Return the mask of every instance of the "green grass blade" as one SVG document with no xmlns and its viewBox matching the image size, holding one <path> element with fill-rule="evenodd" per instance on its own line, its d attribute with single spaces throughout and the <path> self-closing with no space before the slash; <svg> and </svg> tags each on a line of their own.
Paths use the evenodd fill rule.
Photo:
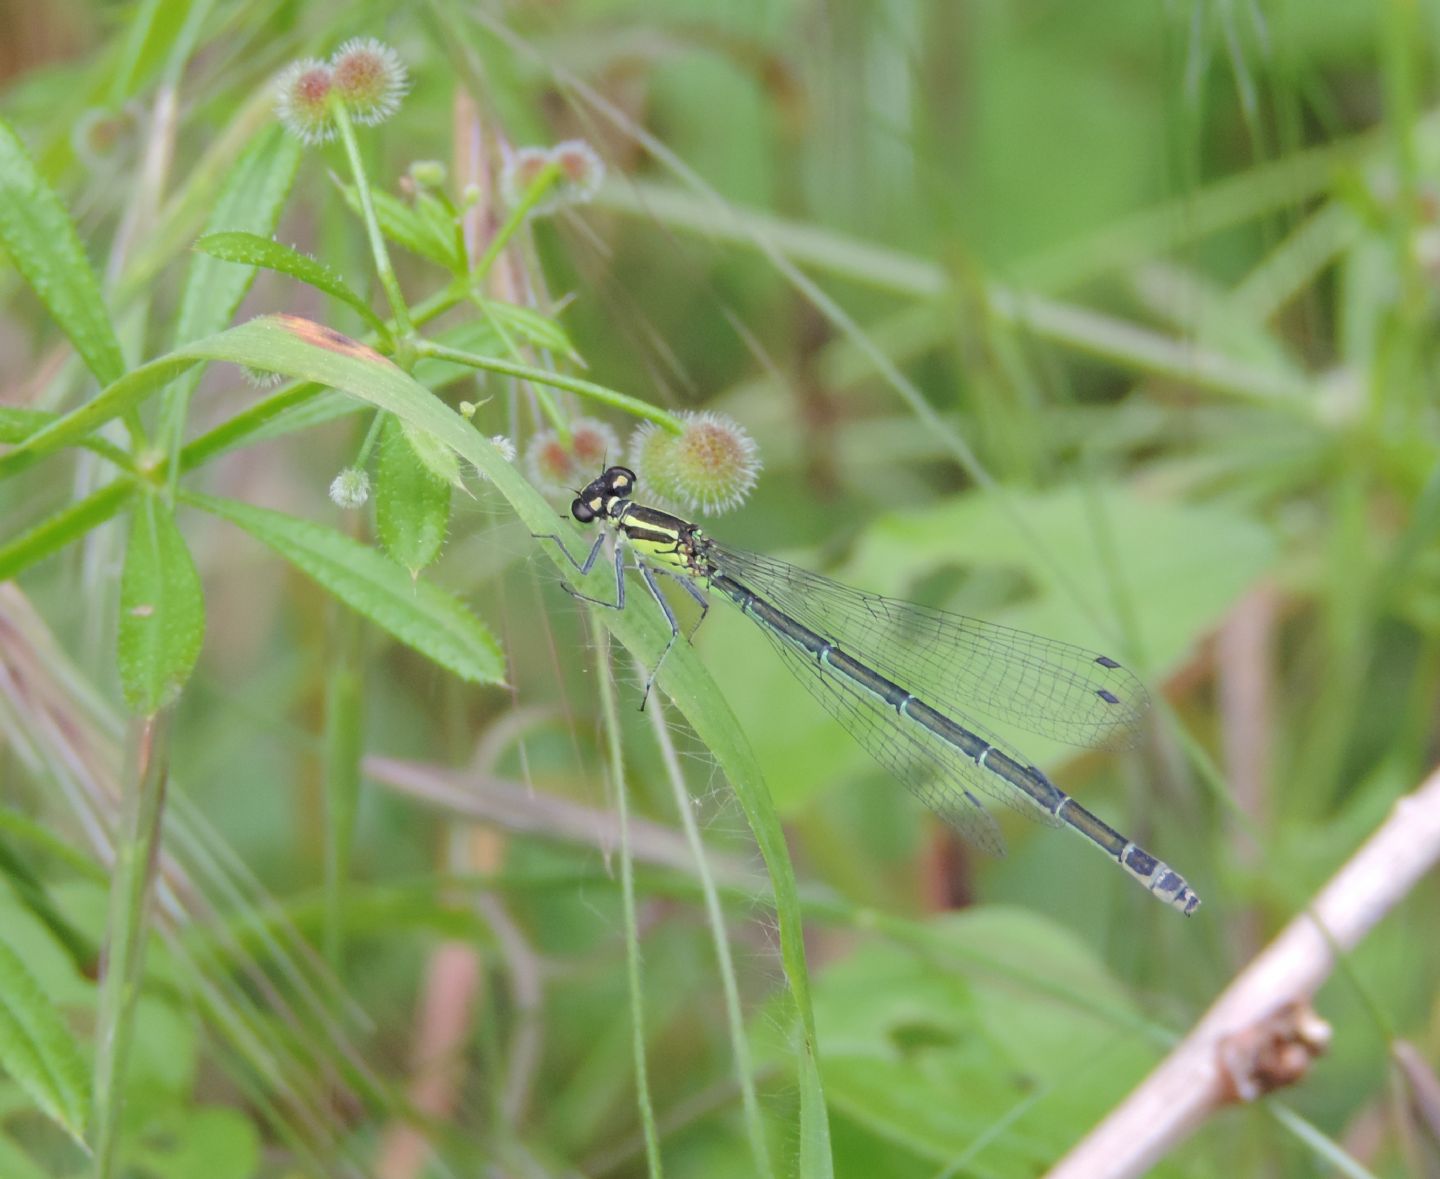
<svg viewBox="0 0 1440 1179">
<path fill-rule="evenodd" d="M 625 941 L 627 985 L 630 1000 L 632 1060 L 635 1072 L 636 1098 L 645 1144 L 649 1179 L 663 1179 L 663 1164 L 656 1118 L 651 1095 L 646 1051 L 645 1010 L 639 929 L 635 900 L 634 867 L 630 845 L 629 786 L 625 774 L 620 721 L 616 705 L 608 635 L 603 635 L 598 654 L 599 673 L 597 678 L 611 785 L 614 794 L 620 831 L 620 870 Z"/>
</svg>

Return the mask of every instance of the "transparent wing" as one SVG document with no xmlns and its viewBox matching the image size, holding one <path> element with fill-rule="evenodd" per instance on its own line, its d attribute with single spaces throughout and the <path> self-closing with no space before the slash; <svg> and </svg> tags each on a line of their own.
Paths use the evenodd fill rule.
<svg viewBox="0 0 1440 1179">
<path fill-rule="evenodd" d="M 1084 648 L 980 620 L 858 590 L 776 559 L 710 542 L 710 550 L 722 570 L 777 607 L 927 703 L 961 721 L 974 712 L 1072 745 L 1112 749 L 1130 746 L 1149 701 L 1145 688 L 1133 674 L 1107 657 Z"/>
<path fill-rule="evenodd" d="M 897 777 L 920 801 L 954 828 L 967 842 L 992 855 L 1004 855 L 1004 841 L 996 821 L 982 806 L 977 793 L 1035 820 L 1055 827 L 1060 821 L 1026 799 L 1021 793 L 921 726 L 902 717 L 882 701 L 761 624 L 761 629 L 793 674 L 875 760 Z M 979 734 L 1024 765 L 1025 758 L 979 728 Z"/>
</svg>

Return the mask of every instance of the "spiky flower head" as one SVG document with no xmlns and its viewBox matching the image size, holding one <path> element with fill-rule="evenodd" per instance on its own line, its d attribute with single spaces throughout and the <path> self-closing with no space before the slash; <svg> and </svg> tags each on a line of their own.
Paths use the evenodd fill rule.
<svg viewBox="0 0 1440 1179">
<path fill-rule="evenodd" d="M 570 446 L 565 446 L 556 432 L 551 430 L 542 431 L 533 437 L 526 451 L 526 463 L 532 481 L 544 491 L 553 494 L 569 493 L 594 478 L 619 451 L 618 436 L 608 424 L 594 419 L 580 418 L 570 424 Z"/>
<path fill-rule="evenodd" d="M 71 127 L 71 145 L 80 161 L 92 169 L 97 169 L 118 155 L 123 147 L 134 140 L 139 121 L 135 104 L 131 103 L 118 110 L 96 107 L 87 108 Z"/>
<path fill-rule="evenodd" d="M 248 365 L 240 365 L 241 375 L 246 384 L 253 388 L 261 390 L 273 388 L 281 384 L 284 379 L 284 374 L 270 370 L 263 369 Z"/>
<path fill-rule="evenodd" d="M 395 113 L 408 89 L 408 78 L 404 65 L 394 49 L 375 38 L 354 38 L 342 44 L 331 59 L 335 94 L 346 106 L 352 118 L 358 123 L 372 125 L 382 122 Z"/>
<path fill-rule="evenodd" d="M 550 157 L 560 165 L 561 175 L 561 188 L 557 195 L 562 201 L 570 203 L 583 203 L 592 200 L 598 191 L 604 177 L 604 165 L 598 154 L 588 142 L 577 139 L 562 142 L 551 149 Z"/>
<path fill-rule="evenodd" d="M 514 442 L 505 435 L 497 435 L 490 438 L 490 442 L 499 452 L 503 460 L 508 463 L 513 463 L 516 457 L 517 451 Z M 475 466 L 475 473 L 482 481 L 490 479 L 483 469 Z"/>
<path fill-rule="evenodd" d="M 335 79 L 331 67 L 317 59 L 307 58 L 294 61 L 278 76 L 275 86 L 277 116 L 288 131 L 307 144 L 320 144 L 332 139 L 336 133 L 331 106 Z"/>
<path fill-rule="evenodd" d="M 720 514 L 741 504 L 753 488 L 761 465 L 756 442 L 731 417 L 711 411 L 682 413 L 682 430 L 678 435 L 648 422 L 632 436 L 630 452 L 632 464 L 652 495 L 704 514 Z"/>
<path fill-rule="evenodd" d="M 514 208 L 519 205 L 534 182 L 551 161 L 548 150 L 540 147 L 528 146 L 506 151 L 500 178 L 501 197 L 508 208 Z M 541 211 L 552 206 L 553 197 L 539 203 L 533 211 Z"/>
<path fill-rule="evenodd" d="M 360 468 L 351 466 L 344 469 L 337 474 L 330 485 L 329 492 L 330 499 L 339 507 L 346 509 L 354 509 L 362 506 L 368 501 L 370 490 L 370 480 L 367 472 Z"/>
<path fill-rule="evenodd" d="M 684 497 L 678 494 L 670 472 L 671 460 L 679 435 L 648 420 L 635 429 L 630 436 L 627 453 L 628 463 L 637 473 L 646 498 L 670 506 L 679 507 Z"/>
</svg>

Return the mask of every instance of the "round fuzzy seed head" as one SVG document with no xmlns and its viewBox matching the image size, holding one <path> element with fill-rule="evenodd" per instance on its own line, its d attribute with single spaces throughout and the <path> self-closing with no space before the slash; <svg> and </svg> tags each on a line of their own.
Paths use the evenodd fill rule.
<svg viewBox="0 0 1440 1179">
<path fill-rule="evenodd" d="M 345 42 L 331 58 L 336 96 L 343 102 L 356 122 L 368 125 L 379 124 L 394 114 L 408 89 L 407 73 L 396 51 L 374 38 L 358 38 Z"/>
<path fill-rule="evenodd" d="M 136 136 L 137 124 L 136 113 L 128 106 L 119 111 L 92 107 L 83 112 L 71 128 L 71 145 L 77 157 L 88 167 L 95 169 L 120 154 L 121 149 Z"/>
<path fill-rule="evenodd" d="M 676 485 L 674 477 L 674 458 L 680 436 L 652 422 L 645 422 L 631 434 L 628 451 L 629 464 L 637 473 L 646 500 L 677 505 L 686 501 L 687 497 Z"/>
<path fill-rule="evenodd" d="M 276 82 L 276 115 L 289 132 L 307 144 L 320 144 L 334 137 L 335 129 L 330 107 L 334 76 L 330 66 L 315 59 L 301 59 L 290 64 L 279 76 Z"/>
<path fill-rule="evenodd" d="M 612 427 L 597 419 L 579 418 L 572 425 L 572 452 L 578 465 L 578 473 L 587 482 L 601 471 L 607 463 L 620 452 L 618 436 Z"/>
<path fill-rule="evenodd" d="M 665 457 L 664 472 L 674 487 L 674 496 L 692 510 L 708 514 L 720 514 L 741 504 L 754 486 L 761 466 L 757 444 L 734 420 L 723 414 L 705 411 L 682 414 L 684 427 Z"/>
<path fill-rule="evenodd" d="M 592 200 L 598 191 L 604 177 L 604 163 L 588 142 L 579 139 L 562 142 L 551 149 L 550 158 L 560 165 L 561 172 L 560 191 L 556 194 L 561 200 L 572 203 L 583 203 Z"/>
<path fill-rule="evenodd" d="M 526 462 L 532 482 L 548 493 L 561 494 L 570 492 L 594 478 L 611 458 L 619 453 L 618 439 L 613 429 L 605 423 L 594 419 L 581 418 L 572 423 L 570 446 L 563 445 L 555 431 L 543 431 L 533 437 L 526 451 Z"/>
<path fill-rule="evenodd" d="M 342 470 L 333 480 L 329 489 L 329 495 L 333 503 L 344 509 L 357 509 L 367 502 L 370 491 L 370 478 L 365 470 L 355 467 L 349 467 Z"/>
<path fill-rule="evenodd" d="M 501 196 L 507 208 L 513 209 L 521 203 L 532 184 L 551 161 L 549 151 L 539 147 L 524 147 L 506 152 L 500 179 Z M 554 207 L 553 195 L 535 205 L 531 212 L 542 212 Z"/>
<path fill-rule="evenodd" d="M 490 441 L 500 453 L 503 460 L 508 463 L 513 463 L 517 454 L 515 445 L 509 438 L 503 435 L 491 436 Z M 489 476 L 477 466 L 474 471 L 481 480 L 488 480 Z"/>
</svg>

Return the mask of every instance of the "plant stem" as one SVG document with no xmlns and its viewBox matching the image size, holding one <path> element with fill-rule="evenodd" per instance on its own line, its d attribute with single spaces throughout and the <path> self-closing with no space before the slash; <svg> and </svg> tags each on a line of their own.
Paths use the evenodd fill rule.
<svg viewBox="0 0 1440 1179">
<path fill-rule="evenodd" d="M 446 360 L 478 369 L 516 377 L 570 392 L 642 419 L 652 421 L 673 432 L 679 433 L 683 426 L 676 416 L 651 404 L 601 385 L 548 370 L 475 354 L 425 340 L 417 340 L 416 345 L 418 355 Z"/>
<path fill-rule="evenodd" d="M 745 1028 L 738 986 L 720 897 L 686 787 L 683 773 L 664 713 L 663 701 L 658 695 L 650 700 L 650 719 L 673 794 L 686 839 L 693 855 L 720 974 L 735 1072 L 741 1095 L 747 1136 L 759 1176 L 772 1177 L 774 1173 L 766 1142 L 764 1124 L 754 1083 L 755 1072 Z"/>
<path fill-rule="evenodd" d="M 94 1174 L 97 1179 L 110 1179 L 117 1174 L 118 1148 L 125 1075 L 143 974 L 150 886 L 157 858 L 169 763 L 172 706 L 136 722 L 130 790 L 122 801 L 120 824 L 117 833 L 97 1032 L 97 1049 L 94 1080 Z"/>
<path fill-rule="evenodd" d="M 349 609 L 336 607 L 334 611 L 332 666 L 326 681 L 324 790 L 326 809 L 324 871 L 325 912 L 324 949 L 327 960 L 338 970 L 342 948 L 342 908 L 346 881 L 349 875 L 360 784 L 360 761 L 363 745 L 363 709 L 362 682 L 359 667 L 359 616 Z"/>
<path fill-rule="evenodd" d="M 8 581 L 24 569 L 67 546 L 85 533 L 117 515 L 129 502 L 136 489 L 136 483 L 121 477 L 42 521 L 27 531 L 0 546 L 0 582 Z"/>
<path fill-rule="evenodd" d="M 648 1171 L 651 1179 L 662 1179 L 663 1172 L 657 1125 L 649 1091 L 644 1022 L 644 1009 L 638 926 L 635 907 L 634 868 L 630 850 L 628 801 L 620 734 L 620 723 L 616 708 L 611 675 L 609 632 L 601 627 L 597 632 L 597 680 L 620 831 L 620 866 L 627 969 L 630 998 L 637 1103 L 645 1140 Z"/>
<path fill-rule="evenodd" d="M 389 302 L 399 338 L 409 338 L 413 330 L 408 307 L 401 291 L 387 252 L 374 207 L 366 173 L 361 159 L 353 125 L 343 103 L 337 102 L 334 108 L 335 122 L 348 159 L 358 195 L 361 203 L 364 221 L 378 278 Z"/>
<path fill-rule="evenodd" d="M 503 249 L 525 223 L 530 212 L 547 194 L 562 174 L 558 162 L 551 162 L 536 175 L 518 205 L 513 209 L 505 222 L 499 227 L 472 269 L 471 284 L 476 284 L 485 277 Z"/>
</svg>

